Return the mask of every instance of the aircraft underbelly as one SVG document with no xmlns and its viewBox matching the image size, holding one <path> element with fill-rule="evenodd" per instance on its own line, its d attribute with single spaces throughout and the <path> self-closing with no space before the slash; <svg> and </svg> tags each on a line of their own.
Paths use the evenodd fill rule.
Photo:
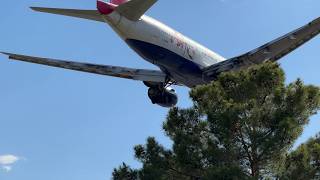
<svg viewBox="0 0 320 180">
<path fill-rule="evenodd" d="M 171 76 L 172 79 L 189 87 L 193 87 L 200 84 L 204 83 L 202 79 L 202 71 L 200 67 L 195 63 L 169 50 L 159 46 L 146 42 L 140 40 L 130 39 L 126 39 L 126 43 L 141 56 L 146 60 L 158 66 Z"/>
<path fill-rule="evenodd" d="M 171 78 L 181 84 L 191 87 L 204 83 L 202 76 L 203 72 L 202 69 L 216 63 L 215 54 L 207 49 L 198 44 L 179 33 L 161 23 L 149 17 L 144 16 L 137 22 L 130 21 L 119 14 L 114 13 L 106 17 L 106 21 L 130 47 L 138 53 L 142 57 L 149 62 L 156 65 Z"/>
</svg>

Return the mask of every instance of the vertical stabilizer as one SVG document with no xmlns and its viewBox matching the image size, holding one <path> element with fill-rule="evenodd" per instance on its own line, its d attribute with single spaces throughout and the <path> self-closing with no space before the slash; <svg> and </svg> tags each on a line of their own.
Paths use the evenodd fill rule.
<svg viewBox="0 0 320 180">
<path fill-rule="evenodd" d="M 125 3 L 129 1 L 127 0 L 110 0 L 110 3 L 117 5 L 120 5 Z"/>
<path fill-rule="evenodd" d="M 102 0 L 97 0 L 97 10 L 102 14 L 107 15 L 112 13 L 118 5 L 111 3 L 112 1 L 109 3 L 110 2 L 105 2 Z"/>
</svg>

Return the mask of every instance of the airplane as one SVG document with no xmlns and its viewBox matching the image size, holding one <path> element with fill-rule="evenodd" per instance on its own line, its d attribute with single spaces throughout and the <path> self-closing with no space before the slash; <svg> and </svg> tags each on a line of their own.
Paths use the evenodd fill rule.
<svg viewBox="0 0 320 180">
<path fill-rule="evenodd" d="M 4 52 L 10 59 L 45 65 L 79 71 L 141 81 L 148 87 L 148 95 L 152 103 L 165 107 L 172 107 L 176 105 L 178 101 L 178 97 L 175 91 L 171 86 L 176 85 L 192 88 L 199 85 L 207 84 L 217 79 L 218 75 L 224 72 L 235 71 L 268 61 L 275 62 L 296 49 L 320 33 L 320 18 L 316 19 L 304 26 L 242 55 L 227 59 L 203 46 L 160 22 L 144 14 L 158 1 L 156 0 L 111 0 L 108 2 L 101 0 L 97 0 L 97 10 L 60 9 L 56 8 L 32 7 L 30 8 L 36 11 L 74 17 L 106 23 L 139 55 L 145 60 L 157 66 L 160 70 L 137 69 L 114 66 L 85 63 L 22 55 Z"/>
</svg>

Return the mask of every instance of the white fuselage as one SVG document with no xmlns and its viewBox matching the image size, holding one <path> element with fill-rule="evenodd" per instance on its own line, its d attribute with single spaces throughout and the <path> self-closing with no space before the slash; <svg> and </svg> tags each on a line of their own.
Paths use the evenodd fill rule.
<svg viewBox="0 0 320 180">
<path fill-rule="evenodd" d="M 201 71 L 202 69 L 214 64 L 226 60 L 223 57 L 215 53 L 210 50 L 160 22 L 148 16 L 142 16 L 139 21 L 131 21 L 119 14 L 119 13 L 115 11 L 108 15 L 104 16 L 105 20 L 123 40 L 127 42 L 131 48 L 135 50 L 138 54 L 148 61 L 158 66 L 172 79 L 187 86 L 192 87 L 199 84 L 203 84 Z"/>
</svg>

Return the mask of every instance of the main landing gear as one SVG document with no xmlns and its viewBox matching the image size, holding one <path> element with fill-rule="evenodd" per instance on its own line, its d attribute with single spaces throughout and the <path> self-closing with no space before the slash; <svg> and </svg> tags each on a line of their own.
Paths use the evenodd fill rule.
<svg viewBox="0 0 320 180">
<path fill-rule="evenodd" d="M 163 107 L 165 107 L 169 108 L 173 107 L 177 104 L 178 100 L 178 97 L 175 91 L 175 90 L 170 87 L 173 83 L 172 82 L 164 83 L 145 82 L 143 83 L 148 87 L 149 87 L 148 91 L 148 95 L 150 99 L 153 104 L 157 104 Z"/>
</svg>

